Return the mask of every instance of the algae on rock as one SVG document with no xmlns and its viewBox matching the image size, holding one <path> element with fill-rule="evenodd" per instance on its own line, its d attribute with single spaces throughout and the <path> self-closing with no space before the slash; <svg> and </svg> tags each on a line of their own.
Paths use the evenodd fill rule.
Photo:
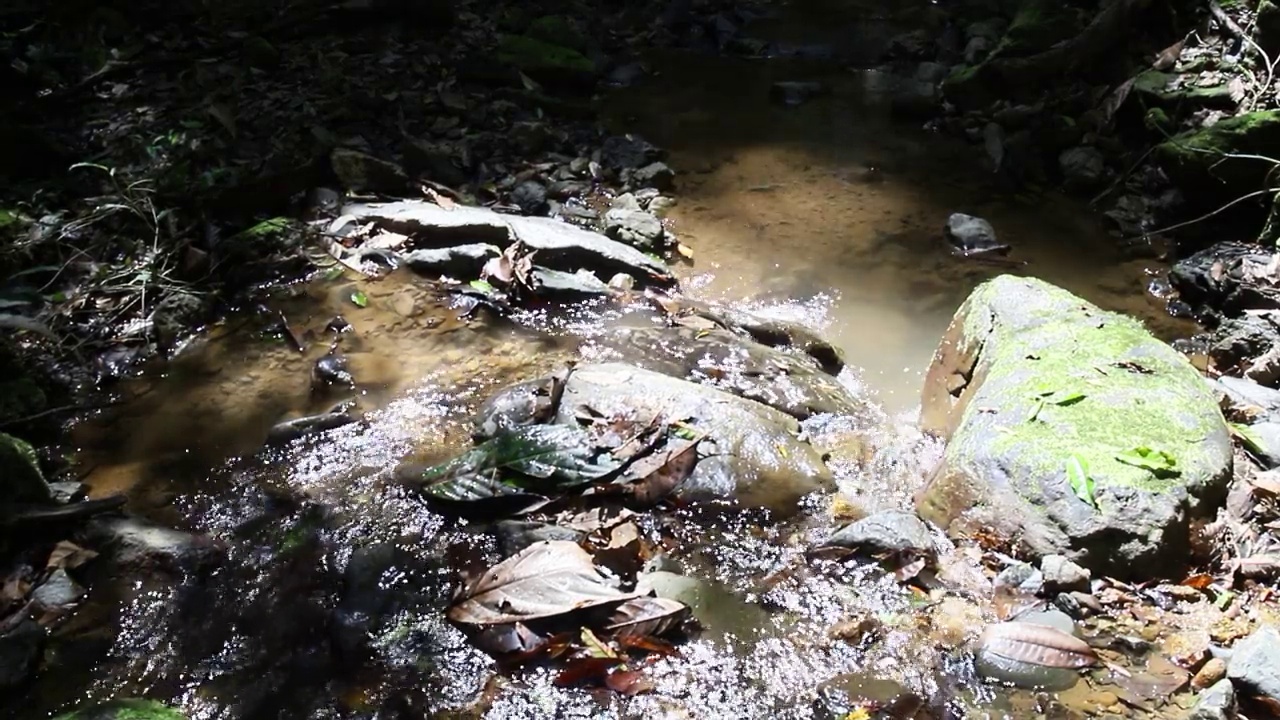
<svg viewBox="0 0 1280 720">
<path fill-rule="evenodd" d="M 1174 181 L 1185 190 L 1192 190 L 1188 197 L 1214 202 L 1261 190 L 1268 174 L 1273 171 L 1275 162 L 1268 158 L 1280 159 L 1280 109 L 1249 113 L 1224 120 L 1205 128 L 1181 133 L 1155 147 L 1154 157 Z"/>
<path fill-rule="evenodd" d="M 1232 451 L 1228 428 L 1206 382 L 1182 355 L 1150 335 L 1135 319 L 1104 311 L 1061 289 L 1035 279 L 1001 276 L 977 288 L 957 312 L 929 370 L 923 395 L 922 427 L 948 440 L 944 457 L 917 503 L 922 515 L 957 536 L 989 527 L 1018 541 L 1024 549 L 1035 555 L 1064 554 L 1085 566 L 1123 576 L 1159 574 L 1186 561 L 1190 518 L 1211 513 L 1230 479 Z M 1168 473 L 1143 467 L 1119 459 L 1142 448 L 1169 455 L 1176 463 Z"/>
<path fill-rule="evenodd" d="M 79 708 L 55 717 L 54 720 L 188 720 L 184 714 L 160 702 L 143 699 L 131 698 L 111 701 Z"/>
</svg>

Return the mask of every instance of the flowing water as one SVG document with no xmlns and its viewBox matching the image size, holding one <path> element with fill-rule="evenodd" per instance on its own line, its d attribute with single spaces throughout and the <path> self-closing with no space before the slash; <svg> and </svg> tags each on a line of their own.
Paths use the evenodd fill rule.
<svg viewBox="0 0 1280 720">
<path fill-rule="evenodd" d="M 703 518 L 677 513 L 652 527 L 687 574 L 703 578 L 705 633 L 647 669 L 658 691 L 633 698 L 555 687 L 549 669 L 503 674 L 442 618 L 448 595 L 445 547 L 472 534 L 439 517 L 386 478 L 405 459 L 438 460 L 468 445 L 470 411 L 496 388 L 545 373 L 584 352 L 581 338 L 628 317 L 582 309 L 567 318 L 525 318 L 517 324 L 460 314 L 410 275 L 400 273 L 362 284 L 369 307 L 353 306 L 349 281 L 323 282 L 283 289 L 272 303 L 306 347 L 302 353 L 280 339 L 261 314 L 237 317 L 201 336 L 173 361 L 126 384 L 127 405 L 76 430 L 93 495 L 126 492 L 133 512 L 216 537 L 226 548 L 227 562 L 198 575 L 96 583 L 88 605 L 62 632 L 29 710 L 34 718 L 83 697 L 141 694 L 172 699 L 196 718 L 442 718 L 482 696 L 490 718 L 598 717 L 811 718 L 819 688 L 830 682 L 863 696 L 890 700 L 904 688 L 973 716 L 1030 717 L 1051 712 L 1043 696 L 998 691 L 976 682 L 961 647 L 988 614 L 978 603 L 923 601 L 874 566 L 842 567 L 804 559 L 805 541 L 823 528 L 742 517 Z M 1103 306 L 1141 316 L 1162 336 L 1184 333 L 1145 288 L 1162 268 L 1151 259 L 1134 259 L 1082 205 L 1049 195 L 1003 195 L 979 150 L 890 118 L 865 75 L 823 62 L 695 57 L 675 52 L 649 57 L 653 76 L 608 98 L 608 123 L 617 132 L 635 132 L 668 149 L 680 183 L 669 224 L 696 257 L 678 269 L 688 294 L 807 323 L 845 351 L 850 365 L 840 380 L 885 409 L 873 426 L 852 429 L 875 438 L 875 457 L 834 458 L 843 489 L 871 506 L 904 506 L 939 449 L 910 427 L 922 373 L 956 305 L 983 279 L 1005 270 L 1045 277 Z M 1012 248 L 1013 267 L 996 267 L 952 256 L 940 229 L 954 210 L 984 216 Z M 351 396 L 366 421 L 279 447 L 262 449 L 268 428 L 283 418 L 318 412 Z M 329 346 L 325 328 L 339 314 L 353 326 L 341 342 L 359 386 L 354 394 L 314 391 L 309 369 Z M 772 81 L 820 78 L 831 92 L 795 109 L 769 103 Z M 832 628 L 870 616 L 879 626 L 877 643 L 849 642 Z M 972 569 L 957 560 L 954 574 L 963 588 Z"/>
</svg>

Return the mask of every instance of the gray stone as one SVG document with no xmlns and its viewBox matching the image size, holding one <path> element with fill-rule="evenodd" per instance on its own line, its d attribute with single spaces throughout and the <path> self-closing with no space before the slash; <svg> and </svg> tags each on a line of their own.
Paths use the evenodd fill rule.
<svg viewBox="0 0 1280 720">
<path fill-rule="evenodd" d="M 873 554 L 881 553 L 908 554 L 931 557 L 936 554 L 935 541 L 927 525 L 915 513 L 894 510 L 877 513 L 852 523 L 840 529 L 827 540 L 826 545 L 854 548 Z"/>
<path fill-rule="evenodd" d="M 43 653 L 47 632 L 44 627 L 28 617 L 20 621 L 13 627 L 0 635 L 0 691 L 9 691 L 22 685 L 30 679 L 36 671 Z"/>
<path fill-rule="evenodd" d="M 87 489 L 84 483 L 72 481 L 60 482 L 50 483 L 49 487 L 54 501 L 60 503 L 68 503 L 82 499 L 85 495 Z"/>
<path fill-rule="evenodd" d="M 583 270 L 571 273 L 534 266 L 532 273 L 536 293 L 541 296 L 554 296 L 569 300 L 612 295 L 610 287 L 589 271 Z"/>
<path fill-rule="evenodd" d="M 716 326 L 770 347 L 792 349 L 813 358 L 826 373 L 838 376 L 845 364 L 842 351 L 808 328 L 798 323 L 767 318 L 727 307 L 714 305 L 684 297 L 678 299 L 668 298 L 663 304 L 663 310 L 677 323 L 691 322 L 693 318 L 712 323 Z"/>
<path fill-rule="evenodd" d="M 1045 556 L 1041 562 L 1041 570 L 1043 574 L 1045 590 L 1052 593 L 1071 592 L 1075 591 L 1087 593 L 1090 589 L 1091 575 L 1089 571 L 1062 555 L 1053 554 Z"/>
<path fill-rule="evenodd" d="M 611 209 L 605 213 L 605 231 L 607 236 L 617 241 L 646 252 L 652 252 L 662 249 L 665 231 L 660 220 L 654 215 L 645 211 L 616 209 Z"/>
<path fill-rule="evenodd" d="M 615 170 L 639 168 L 661 159 L 663 154 L 660 149 L 636 135 L 625 135 L 606 138 L 601 147 L 601 162 L 607 167 Z"/>
<path fill-rule="evenodd" d="M 1213 331 L 1208 354 L 1216 369 L 1226 372 L 1241 366 L 1246 362 L 1262 355 L 1272 348 L 1280 345 L 1280 329 L 1271 313 L 1251 313 L 1234 318 L 1229 318 Z"/>
<path fill-rule="evenodd" d="M 1208 381 L 1213 390 L 1218 396 L 1221 402 L 1233 416 L 1251 417 L 1259 421 L 1280 421 L 1280 390 L 1262 386 L 1251 380 L 1227 376 L 1223 376 L 1215 380 Z"/>
<path fill-rule="evenodd" d="M 924 62 L 917 66 L 914 78 L 918 81 L 937 85 L 948 76 L 950 70 L 945 64 L 934 62 Z"/>
<path fill-rule="evenodd" d="M 1199 693 L 1188 720 L 1235 720 L 1237 716 L 1237 707 L 1235 687 L 1230 679 L 1223 679 Z"/>
<path fill-rule="evenodd" d="M 528 180 L 518 184 L 511 192 L 510 196 L 511 202 L 520 208 L 521 212 L 525 215 L 537 216 L 546 215 L 548 210 L 547 189 L 543 184 L 534 180 Z"/>
<path fill-rule="evenodd" d="M 403 149 L 404 162 L 407 170 L 411 173 L 442 184 L 455 187 L 466 183 L 468 174 L 463 164 L 465 154 L 457 145 L 447 142 L 434 142 L 422 140 L 415 140 L 408 143 Z"/>
<path fill-rule="evenodd" d="M 610 207 L 612 209 L 635 211 L 640 211 L 642 208 L 635 194 L 631 193 L 623 193 L 618 195 L 611 200 Z"/>
<path fill-rule="evenodd" d="M 947 238 L 958 251 L 964 254 L 993 253 L 1008 252 L 1009 246 L 998 242 L 993 226 L 987 221 L 981 218 L 961 213 L 953 213 L 948 218 L 945 230 Z"/>
<path fill-rule="evenodd" d="M 1039 280 L 1002 275 L 978 287 L 957 312 L 927 373 L 921 411 L 921 429 L 948 441 L 943 458 L 916 504 L 921 515 L 957 537 L 983 527 L 1016 540 L 1031 557 L 1062 554 L 1092 571 L 1131 576 L 1159 575 L 1181 571 L 1189 553 L 1191 520 L 1215 513 L 1232 475 L 1232 441 L 1222 414 L 1201 375 L 1181 354 L 1156 339 L 1135 319 L 1104 311 L 1066 291 Z M 1137 448 L 1153 448 L 1174 458 L 1173 472 L 1158 472 L 1121 460 L 1119 455 Z M 1089 485 L 1081 485 L 1080 467 L 1086 468 Z"/>
<path fill-rule="evenodd" d="M 387 229 L 408 235 L 414 248 L 424 249 L 453 247 L 473 243 L 487 243 L 504 249 L 517 240 L 536 251 L 539 264 L 550 269 L 572 272 L 586 268 L 605 278 L 621 271 L 633 275 L 641 285 L 649 284 L 670 285 L 675 281 L 666 265 L 633 248 L 600 235 L 552 218 L 505 216 L 489 210 L 459 205 L 447 210 L 433 203 L 408 200 L 399 202 L 345 206 L 342 213 L 353 215 L 362 222 L 372 222 Z"/>
<path fill-rule="evenodd" d="M 1238 691 L 1250 696 L 1260 696 L 1273 702 L 1280 702 L 1280 632 L 1274 626 L 1263 626 L 1235 645 L 1228 663 L 1227 675 Z"/>
<path fill-rule="evenodd" d="M 656 189 L 660 191 L 669 191 L 674 187 L 675 172 L 663 162 L 654 162 L 635 170 L 633 174 L 633 182 L 642 187 Z"/>
<path fill-rule="evenodd" d="M 347 148 L 335 148 L 330 155 L 330 163 L 333 171 L 346 190 L 361 192 L 403 193 L 408 189 L 409 179 L 403 168 L 392 162 L 380 159 L 366 153 Z"/>
<path fill-rule="evenodd" d="M 44 581 L 31 592 L 30 598 L 36 605 L 45 610 L 63 610 L 67 609 L 82 597 L 86 591 L 69 576 L 63 568 L 57 568 Z"/>
<path fill-rule="evenodd" d="M 417 249 L 401 255 L 401 262 L 415 272 L 430 277 L 448 276 L 458 279 L 468 279 L 478 277 L 482 269 L 489 259 L 500 255 L 499 249 L 493 245 L 477 243 L 438 249 Z"/>
<path fill-rule="evenodd" d="M 1059 167 L 1063 177 L 1064 183 L 1069 191 L 1086 192 L 1098 188 L 1105 179 L 1106 168 L 1104 155 L 1094 147 L 1081 146 L 1064 150 L 1059 156 Z"/>
<path fill-rule="evenodd" d="M 1262 464 L 1264 468 L 1269 470 L 1280 467 L 1280 422 L 1264 421 L 1248 425 L 1248 444 L 1249 450 Z"/>
<path fill-rule="evenodd" d="M 1037 595 L 1043 590 L 1045 577 L 1043 573 L 1028 563 L 1016 563 L 998 573 L 993 583 L 997 589 L 1006 588 L 1030 595 Z"/>
<path fill-rule="evenodd" d="M 968 40 L 964 48 L 963 55 L 965 62 L 970 65 L 977 65 L 988 56 L 995 44 L 993 41 L 984 37 L 974 37 Z"/>
<path fill-rule="evenodd" d="M 222 550 L 212 538 L 154 525 L 136 518 L 97 518 L 85 527 L 89 543 L 97 546 L 106 553 L 120 566 L 141 569 L 159 568 L 188 571 L 218 562 L 223 556 Z"/>
</svg>

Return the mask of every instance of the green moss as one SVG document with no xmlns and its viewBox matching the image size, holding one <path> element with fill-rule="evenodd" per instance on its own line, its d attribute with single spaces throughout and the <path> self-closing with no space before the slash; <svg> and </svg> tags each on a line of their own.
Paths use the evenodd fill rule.
<svg viewBox="0 0 1280 720">
<path fill-rule="evenodd" d="M 1199 191 L 1209 200 L 1244 194 L 1259 189 L 1274 164 L 1254 158 L 1234 158 L 1230 155 L 1252 155 L 1280 159 L 1280 109 L 1249 113 L 1221 121 L 1209 127 L 1180 134 L 1157 146 L 1153 155 L 1174 181 L 1187 190 Z"/>
<path fill-rule="evenodd" d="M 0 501 L 0 505 L 12 503 L 34 503 L 46 501 L 51 497 L 39 466 L 37 455 L 31 445 L 20 439 L 4 433 L 0 433 Z"/>
<path fill-rule="evenodd" d="M 1030 54 L 1044 50 L 1058 42 L 1074 36 L 1080 30 L 1080 19 L 1076 11 L 1060 0 L 1023 0 L 1013 18 L 1007 31 L 993 55 L 1017 55 Z"/>
<path fill-rule="evenodd" d="M 536 39 L 532 37 L 515 35 L 505 35 L 500 38 L 497 54 L 499 60 L 512 65 L 526 72 L 563 72 L 583 74 L 593 74 L 595 69 L 592 61 L 574 49 Z"/>
<path fill-rule="evenodd" d="M 188 720 L 184 714 L 161 703 L 144 699 L 121 699 L 77 709 L 55 717 L 54 720 Z"/>
<path fill-rule="evenodd" d="M 1160 108 L 1150 108 L 1144 116 L 1144 124 L 1147 129 L 1161 135 L 1168 135 L 1173 128 L 1173 123 L 1166 112 Z"/>
<path fill-rule="evenodd" d="M 546 43 L 563 46 L 581 52 L 586 51 L 588 44 L 588 39 L 574 22 L 564 15 L 548 15 L 536 19 L 529 26 L 525 34 L 529 37 Z"/>
<path fill-rule="evenodd" d="M 277 217 L 262 221 L 238 234 L 237 237 L 245 238 L 264 239 L 269 239 L 277 237 L 290 229 L 293 224 L 292 220 L 282 217 Z"/>
<path fill-rule="evenodd" d="M 1064 475 L 1066 462 L 1075 455 L 1084 459 L 1099 486 L 1132 486 L 1155 492 L 1185 485 L 1186 478 L 1156 478 L 1151 472 L 1119 462 L 1115 454 L 1141 446 L 1171 452 L 1180 467 L 1193 474 L 1214 466 L 1212 444 L 1204 441 L 1226 433 L 1225 424 L 1203 379 L 1183 356 L 1151 336 L 1137 320 L 1091 307 L 1066 291 L 1035 280 L 1051 301 L 1037 305 L 1012 325 L 981 326 L 992 317 L 981 309 L 998 302 L 995 296 L 1010 289 L 999 278 L 978 288 L 967 302 L 965 336 L 985 339 L 981 366 L 999 373 L 985 377 L 981 404 L 1000 407 L 1000 429 L 985 449 L 999 456 L 1013 457 L 1035 478 Z M 1054 404 L 1052 399 L 1078 393 L 1084 398 L 1065 407 Z M 966 410 L 965 422 L 981 410 L 973 405 Z"/>
<path fill-rule="evenodd" d="M 1166 73 L 1154 70 L 1150 70 L 1139 75 L 1134 82 L 1133 91 L 1154 101 L 1166 104 L 1176 104 L 1182 102 L 1193 102 L 1206 104 L 1233 105 L 1230 89 L 1225 82 L 1214 86 L 1202 87 L 1197 84 L 1198 74 L 1188 74 Z"/>
</svg>

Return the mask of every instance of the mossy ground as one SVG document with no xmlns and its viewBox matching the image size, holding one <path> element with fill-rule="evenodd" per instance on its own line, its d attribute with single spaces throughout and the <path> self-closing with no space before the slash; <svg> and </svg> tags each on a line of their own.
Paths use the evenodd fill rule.
<svg viewBox="0 0 1280 720">
<path fill-rule="evenodd" d="M 501 38 L 497 52 L 499 59 L 525 71 L 566 71 L 578 73 L 594 73 L 594 63 L 579 52 L 571 48 L 520 35 L 506 35 Z"/>
<path fill-rule="evenodd" d="M 141 699 L 122 699 L 78 709 L 55 717 L 54 720 L 188 720 L 182 713 L 156 701 Z"/>
</svg>

